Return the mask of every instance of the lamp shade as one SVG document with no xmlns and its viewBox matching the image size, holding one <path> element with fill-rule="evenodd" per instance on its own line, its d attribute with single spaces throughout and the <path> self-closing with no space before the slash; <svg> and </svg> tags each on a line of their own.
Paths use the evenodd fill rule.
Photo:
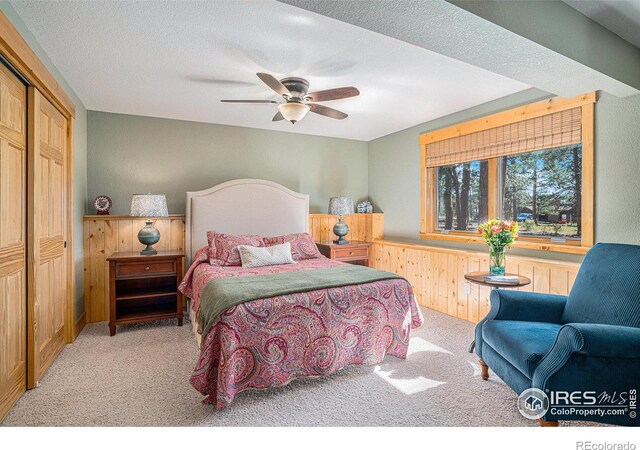
<svg viewBox="0 0 640 450">
<path fill-rule="evenodd" d="M 130 216 L 135 217 L 161 217 L 168 216 L 168 211 L 166 197 L 164 194 L 135 194 L 132 196 Z"/>
<path fill-rule="evenodd" d="M 338 197 L 331 197 L 329 205 L 329 214 L 338 215 L 343 215 L 354 214 L 354 206 L 352 197 L 346 196 L 342 196 Z"/>
<path fill-rule="evenodd" d="M 278 109 L 279 111 L 285 119 L 293 123 L 294 123 L 304 118 L 307 113 L 310 109 L 308 105 L 300 103 L 293 102 L 289 102 L 278 105 Z"/>
</svg>

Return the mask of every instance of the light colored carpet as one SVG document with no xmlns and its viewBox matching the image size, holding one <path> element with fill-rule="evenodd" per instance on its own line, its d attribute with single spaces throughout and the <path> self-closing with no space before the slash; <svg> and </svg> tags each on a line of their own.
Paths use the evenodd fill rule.
<svg viewBox="0 0 640 450">
<path fill-rule="evenodd" d="M 41 387 L 25 393 L 3 422 L 4 426 L 537 426 L 537 422 L 524 419 L 516 410 L 516 395 L 494 375 L 486 383 L 480 379 L 476 356 L 466 352 L 473 335 L 474 325 L 424 308 L 425 325 L 413 331 L 409 357 L 404 361 L 389 356 L 381 365 L 352 367 L 326 378 L 293 382 L 282 388 L 240 394 L 230 408 L 222 411 L 201 403 L 202 397 L 189 385 L 189 377 L 198 354 L 188 321 L 182 328 L 170 322 L 120 327 L 115 337 L 109 338 L 107 323 L 88 324 L 75 343 L 66 347 L 41 381 Z"/>
</svg>

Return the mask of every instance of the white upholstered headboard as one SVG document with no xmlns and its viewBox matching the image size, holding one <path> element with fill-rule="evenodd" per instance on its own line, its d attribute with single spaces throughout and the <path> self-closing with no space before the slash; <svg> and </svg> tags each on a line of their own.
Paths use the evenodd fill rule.
<svg viewBox="0 0 640 450">
<path fill-rule="evenodd" d="M 240 179 L 223 183 L 203 191 L 187 192 L 186 199 L 186 253 L 188 264 L 199 249 L 207 245 L 206 233 L 211 230 L 231 234 L 255 234 L 263 236 L 274 236 L 293 233 L 308 232 L 309 210 L 309 196 L 292 191 L 281 185 L 270 181 L 255 179 Z"/>
</svg>

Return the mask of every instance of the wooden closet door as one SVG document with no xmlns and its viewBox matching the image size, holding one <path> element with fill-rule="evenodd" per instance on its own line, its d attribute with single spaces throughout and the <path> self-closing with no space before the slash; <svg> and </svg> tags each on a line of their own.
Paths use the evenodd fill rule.
<svg viewBox="0 0 640 450">
<path fill-rule="evenodd" d="M 25 218 L 26 184 L 26 128 L 27 102 L 26 87 L 0 62 L 0 311 L 0 421 L 26 389 L 26 355 L 27 333 L 26 311 L 27 307 L 26 290 L 26 222 Z"/>
<path fill-rule="evenodd" d="M 29 111 L 28 208 L 29 213 L 28 236 L 29 241 L 28 302 L 28 387 L 33 389 L 66 343 L 67 312 L 70 289 L 67 282 L 67 260 L 66 238 L 67 230 L 67 188 L 67 119 L 35 89 L 29 87 Z"/>
</svg>

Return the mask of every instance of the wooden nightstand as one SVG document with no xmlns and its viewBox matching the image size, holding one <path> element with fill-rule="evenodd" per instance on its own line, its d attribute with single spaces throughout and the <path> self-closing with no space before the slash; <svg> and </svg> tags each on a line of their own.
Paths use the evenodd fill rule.
<svg viewBox="0 0 640 450">
<path fill-rule="evenodd" d="M 349 244 L 341 245 L 335 244 L 331 241 L 327 242 L 317 242 L 316 244 L 321 254 L 331 259 L 343 262 L 360 265 L 369 266 L 369 259 L 371 242 L 355 241 L 350 241 Z"/>
<path fill-rule="evenodd" d="M 116 335 L 116 325 L 122 325 L 156 320 L 176 318 L 180 327 L 183 323 L 183 295 L 177 290 L 182 278 L 182 262 L 184 255 L 182 251 L 158 251 L 157 255 L 142 255 L 138 252 L 115 252 L 107 259 L 109 268 L 110 317 L 109 322 L 110 336 Z"/>
</svg>

